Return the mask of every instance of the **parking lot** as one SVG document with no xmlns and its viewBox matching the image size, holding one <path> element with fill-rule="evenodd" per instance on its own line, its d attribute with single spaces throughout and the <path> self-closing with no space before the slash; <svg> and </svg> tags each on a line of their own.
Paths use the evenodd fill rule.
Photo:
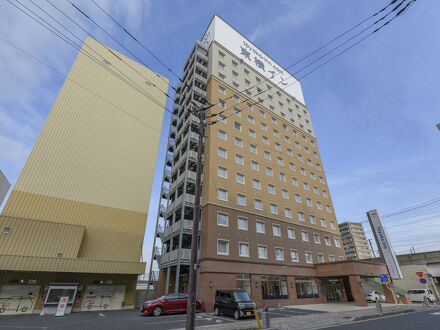
<svg viewBox="0 0 440 330">
<path fill-rule="evenodd" d="M 123 311 L 95 312 L 89 312 L 75 313 L 61 317 L 33 315 L 5 316 L 0 316 L 0 329 L 69 329 L 145 329 L 149 330 L 174 329 L 184 328 L 186 315 L 184 314 L 165 315 L 158 317 L 142 315 L 138 310 L 127 310 Z M 226 316 L 216 316 L 212 313 L 196 313 L 196 326 L 213 326 L 236 322 L 234 318 Z M 323 312 L 285 307 L 269 308 L 271 318 L 281 318 L 299 315 L 306 315 L 314 313 L 323 313 Z M 255 325 L 257 328 L 257 323 L 255 320 Z"/>
</svg>

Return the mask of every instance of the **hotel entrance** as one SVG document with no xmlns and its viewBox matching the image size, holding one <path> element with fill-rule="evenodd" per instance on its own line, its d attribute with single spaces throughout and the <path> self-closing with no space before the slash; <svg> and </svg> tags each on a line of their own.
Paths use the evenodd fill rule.
<svg viewBox="0 0 440 330">
<path fill-rule="evenodd" d="M 335 303 L 340 302 L 350 302 L 354 300 L 349 283 L 348 278 L 328 278 L 322 279 L 325 287 L 327 302 Z"/>
</svg>

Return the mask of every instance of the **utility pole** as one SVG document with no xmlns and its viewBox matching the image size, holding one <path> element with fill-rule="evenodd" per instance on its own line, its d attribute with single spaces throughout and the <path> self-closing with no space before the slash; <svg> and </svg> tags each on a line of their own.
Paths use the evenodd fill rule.
<svg viewBox="0 0 440 330">
<path fill-rule="evenodd" d="M 205 111 L 214 105 L 211 105 L 198 110 L 196 115 L 198 116 L 200 122 L 198 130 L 199 135 L 197 164 L 194 206 L 192 229 L 191 254 L 191 258 L 189 270 L 188 297 L 187 303 L 186 326 L 186 330 L 193 330 L 195 326 L 196 298 L 197 278 L 197 261 L 198 247 L 199 225 L 201 212 L 200 207 L 201 183 L 203 150 L 204 144 L 203 142 L 205 129 Z"/>
<path fill-rule="evenodd" d="M 372 251 L 374 259 L 375 258 L 376 258 L 375 252 L 373 248 L 371 239 L 368 239 L 371 251 Z"/>
</svg>

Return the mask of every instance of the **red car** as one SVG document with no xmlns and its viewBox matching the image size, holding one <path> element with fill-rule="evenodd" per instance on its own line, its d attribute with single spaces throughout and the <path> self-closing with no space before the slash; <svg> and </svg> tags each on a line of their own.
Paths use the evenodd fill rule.
<svg viewBox="0 0 440 330">
<path fill-rule="evenodd" d="M 173 294 L 165 295 L 161 297 L 154 300 L 145 302 L 142 307 L 141 312 L 146 315 L 151 315 L 158 316 L 162 314 L 169 313 L 175 313 L 186 312 L 187 308 L 187 300 L 188 296 L 184 293 Z M 196 310 L 201 310 L 202 303 L 200 299 L 196 299 Z"/>
</svg>

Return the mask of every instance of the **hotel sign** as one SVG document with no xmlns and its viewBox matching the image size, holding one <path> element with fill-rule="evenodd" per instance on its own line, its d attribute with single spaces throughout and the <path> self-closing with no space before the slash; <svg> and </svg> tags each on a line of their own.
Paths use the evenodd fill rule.
<svg viewBox="0 0 440 330">
<path fill-rule="evenodd" d="M 299 101 L 304 104 L 304 100 L 300 83 L 290 74 L 281 67 L 277 63 L 218 16 L 215 14 L 212 20 L 202 39 L 202 43 L 209 48 L 212 41 L 216 41 L 248 65 L 277 85 L 287 93 Z"/>
<path fill-rule="evenodd" d="M 398 261 L 389 241 L 388 235 L 385 229 L 382 219 L 379 214 L 378 210 L 367 211 L 367 216 L 369 220 L 378 247 L 382 257 L 387 266 L 391 279 L 403 279 L 403 277 Z"/>
</svg>

